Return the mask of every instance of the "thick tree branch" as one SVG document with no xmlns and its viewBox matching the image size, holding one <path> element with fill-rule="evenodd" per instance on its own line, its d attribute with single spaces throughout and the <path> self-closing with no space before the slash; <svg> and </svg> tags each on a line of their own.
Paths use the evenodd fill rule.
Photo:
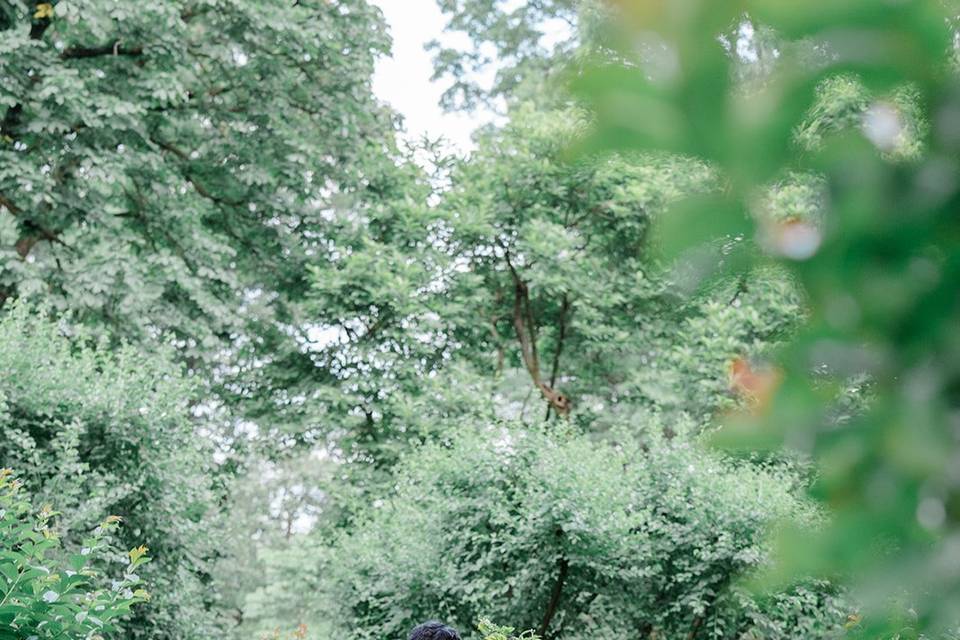
<svg viewBox="0 0 960 640">
<path fill-rule="evenodd" d="M 195 178 L 187 171 L 185 170 L 180 173 L 194 188 L 201 196 L 218 204 L 235 207 L 241 207 L 245 202 L 241 200 L 236 200 L 215 195 L 208 190 Z M 185 163 L 189 162 L 191 159 L 189 154 L 171 143 L 162 140 L 156 137 L 151 135 L 150 140 L 160 148 L 171 153 Z"/>
<path fill-rule="evenodd" d="M 5 196 L 2 194 L 0 194 L 0 205 L 6 208 L 12 215 L 17 216 L 21 214 L 22 210 Z"/>
<path fill-rule="evenodd" d="M 563 394 L 556 391 L 553 387 L 543 381 L 540 368 L 540 364 L 537 348 L 536 326 L 531 307 L 528 288 L 525 282 L 521 279 L 510 258 L 509 251 L 505 251 L 505 259 L 514 283 L 513 325 L 521 348 L 521 356 L 535 386 L 540 390 L 542 395 L 559 415 L 568 415 L 570 408 L 569 399 Z"/>
<path fill-rule="evenodd" d="M 561 300 L 561 308 L 560 312 L 557 342 L 552 365 L 549 386 L 555 388 L 559 370 L 559 363 L 563 348 L 566 335 L 567 317 L 570 307 L 568 296 L 564 293 Z M 549 420 L 552 407 L 552 405 L 548 405 L 546 413 L 545 420 Z"/>
<path fill-rule="evenodd" d="M 80 59 L 111 55 L 112 56 L 128 56 L 135 57 L 143 55 L 143 46 L 138 46 L 128 47 L 122 46 L 120 40 L 113 43 L 94 47 L 84 47 L 80 46 L 68 48 L 61 52 L 60 59 Z"/>
<path fill-rule="evenodd" d="M 728 303 L 728 306 L 732 306 L 736 304 L 740 298 L 742 294 L 746 293 L 747 289 L 747 283 L 745 273 L 738 278 L 738 280 L 735 291 L 733 295 Z"/>
<path fill-rule="evenodd" d="M 61 231 L 48 229 L 29 219 L 22 219 L 23 210 L 2 194 L 0 194 L 0 206 L 4 207 L 14 217 L 21 218 L 20 227 L 31 232 L 17 239 L 14 247 L 21 258 L 26 258 L 35 245 L 42 240 L 61 245 L 69 249 L 73 249 L 59 238 Z"/>
<path fill-rule="evenodd" d="M 492 341 L 496 348 L 497 357 L 496 358 L 496 370 L 495 375 L 498 379 L 502 374 L 504 366 L 505 353 L 503 344 L 500 338 L 498 327 L 498 323 L 502 318 L 495 310 L 490 319 L 490 328 Z M 503 294 L 502 289 L 498 286 L 495 292 L 494 299 L 494 310 L 499 309 L 503 301 Z"/>
<path fill-rule="evenodd" d="M 512 318 L 515 331 L 521 347 L 521 353 L 524 363 L 535 383 L 540 384 L 540 376 L 539 361 L 533 327 L 527 324 L 531 315 L 529 309 L 524 309 L 525 305 L 529 305 L 528 287 L 519 276 L 510 259 L 509 253 L 505 253 L 505 258 L 515 285 L 514 305 Z"/>
<path fill-rule="evenodd" d="M 553 361 L 550 382 L 551 387 L 555 385 L 559 367 L 559 360 L 563 350 L 564 342 L 566 336 L 567 316 L 570 310 L 570 305 L 567 293 L 563 293 L 561 301 L 561 306 L 557 344 Z"/>
</svg>

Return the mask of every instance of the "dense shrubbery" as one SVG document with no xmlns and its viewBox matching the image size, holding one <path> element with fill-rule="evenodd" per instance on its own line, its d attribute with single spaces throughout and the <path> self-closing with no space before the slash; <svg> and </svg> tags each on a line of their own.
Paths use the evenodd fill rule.
<svg viewBox="0 0 960 640">
<path fill-rule="evenodd" d="M 188 380 L 160 352 L 148 356 L 131 349 L 110 350 L 86 340 L 67 320 L 56 321 L 25 306 L 18 306 L 0 320 L 0 460 L 17 469 L 38 500 L 54 504 L 63 514 L 56 525 L 68 553 L 76 553 L 85 546 L 86 533 L 110 514 L 122 517 L 126 525 L 115 533 L 115 554 L 145 543 L 157 559 L 143 570 L 155 596 L 149 606 L 140 608 L 124 628 L 133 638 L 169 634 L 180 638 L 209 637 L 215 627 L 205 604 L 211 599 L 202 582 L 214 549 L 211 529 L 212 497 L 208 475 L 210 448 L 198 434 L 188 408 L 194 393 Z"/>
<path fill-rule="evenodd" d="M 513 427 L 488 429 L 455 437 L 450 444 L 425 447 L 403 458 L 395 492 L 325 553 L 318 571 L 329 592 L 330 617 L 359 638 L 399 637 L 419 619 L 440 616 L 467 629 L 480 615 L 490 615 L 551 637 L 577 638 L 616 637 L 623 628 L 670 638 L 702 633 L 711 637 L 738 638 L 751 631 L 767 638 L 796 638 L 791 629 L 802 618 L 807 638 L 826 637 L 847 620 L 838 600 L 819 587 L 801 589 L 769 601 L 755 601 L 733 584 L 741 573 L 762 566 L 768 553 L 764 541 L 771 525 L 787 517 L 813 527 L 819 515 L 800 495 L 796 477 L 789 469 L 734 463 L 708 452 L 684 435 L 669 440 L 653 428 L 639 438 L 624 434 L 615 442 L 594 442 L 588 437 Z"/>
</svg>

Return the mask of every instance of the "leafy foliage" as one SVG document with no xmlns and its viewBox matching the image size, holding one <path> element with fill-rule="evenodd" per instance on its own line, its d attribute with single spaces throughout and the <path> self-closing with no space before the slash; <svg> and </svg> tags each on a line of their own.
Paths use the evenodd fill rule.
<svg viewBox="0 0 960 640">
<path fill-rule="evenodd" d="M 613 636 L 624 627 L 673 638 L 708 630 L 712 637 L 738 638 L 771 615 L 783 614 L 776 603 L 769 611 L 731 586 L 739 572 L 762 566 L 767 551 L 764 542 L 767 527 L 783 517 L 804 518 L 812 527 L 819 516 L 796 495 L 799 488 L 787 470 L 733 464 L 682 438 L 666 439 L 655 428 L 639 442 L 628 435 L 616 444 L 596 443 L 582 436 L 551 434 L 523 428 L 493 428 L 456 436 L 449 446 L 436 445 L 418 449 L 402 459 L 396 493 L 366 515 L 357 527 L 343 535 L 315 571 L 329 584 L 328 615 L 359 638 L 396 637 L 426 617 L 439 617 L 465 628 L 481 614 L 514 620 L 546 637 L 580 638 Z M 846 620 L 825 615 L 810 637 L 825 637 Z M 822 600 L 835 616 L 838 604 L 821 592 Z M 763 637 L 792 637 L 790 631 Z M 767 621 L 764 633 L 777 628 Z"/>
<path fill-rule="evenodd" d="M 722 440 L 738 448 L 775 447 L 785 442 L 815 455 L 823 472 L 813 492 L 832 508 L 834 518 L 823 536 L 788 541 L 781 556 L 785 576 L 798 572 L 845 573 L 857 579 L 870 606 L 858 630 L 866 636 L 916 637 L 956 628 L 959 581 L 956 568 L 957 508 L 956 459 L 958 306 L 955 294 L 958 264 L 956 135 L 957 81 L 953 66 L 955 38 L 947 2 L 883 4 L 851 0 L 840 2 L 689 3 L 683 18 L 664 11 L 665 3 L 621 3 L 629 35 L 655 32 L 676 57 L 675 74 L 663 83 L 637 70 L 645 64 L 624 47 L 621 54 L 640 67 L 603 64 L 582 79 L 581 89 L 600 115 L 595 144 L 618 150 L 672 150 L 705 159 L 721 170 L 730 184 L 723 198 L 676 213 L 675 245 L 689 246 L 709 236 L 756 234 L 768 251 L 794 273 L 809 298 L 810 322 L 780 356 L 784 380 L 755 413 L 735 419 Z M 766 81 L 746 91 L 732 83 L 731 61 L 715 44 L 719 31 L 745 21 L 744 10 L 753 23 L 770 26 L 787 45 Z M 824 185 L 819 225 L 788 219 L 772 225 L 745 216 L 759 192 L 797 170 L 811 173 Z M 833 402 L 852 376 L 869 374 L 874 400 L 864 413 L 837 425 Z M 696 236 L 686 231 L 708 221 L 711 233 Z M 741 266 L 766 259 L 755 254 L 742 256 Z M 863 38 L 855 48 L 845 34 Z"/>
<path fill-rule="evenodd" d="M 57 521 L 66 552 L 76 554 L 86 547 L 87 532 L 108 515 L 122 516 L 126 526 L 112 534 L 118 546 L 115 553 L 146 543 L 158 559 L 142 570 L 155 595 L 150 607 L 140 608 L 124 626 L 130 637 L 173 635 L 183 638 L 208 637 L 217 629 L 216 615 L 206 608 L 212 599 L 203 583 L 214 551 L 212 494 L 210 490 L 209 451 L 189 418 L 190 384 L 160 353 L 148 358 L 129 348 L 112 352 L 92 345 L 81 335 L 68 336 L 77 329 L 65 322 L 56 322 L 20 304 L 0 320 L 0 458 L 22 470 L 22 476 L 40 501 L 55 503 L 64 515 Z"/>
<path fill-rule="evenodd" d="M 399 637 L 424 618 L 446 617 L 464 630 L 485 614 L 533 630 L 519 636 L 482 618 L 476 639 L 612 637 L 779 639 L 878 635 L 886 623 L 869 591 L 852 598 L 834 579 L 858 573 L 882 588 L 894 571 L 918 615 L 895 620 L 898 638 L 941 630 L 957 619 L 955 435 L 957 338 L 956 95 L 948 16 L 931 3 L 662 2 L 440 0 L 451 30 L 469 36 L 465 49 L 434 44 L 437 76 L 452 77 L 447 108 L 494 105 L 509 119 L 478 134 L 476 153 L 459 161 L 432 154 L 430 174 L 395 144 L 393 116 L 370 93 L 371 68 L 390 43 L 378 11 L 364 0 L 112 2 L 0 2 L 0 371 L 0 457 L 21 472 L 40 500 L 56 500 L 63 550 L 11 487 L 1 519 L 0 573 L 21 575 L 26 562 L 53 570 L 16 583 L 15 634 L 27 628 L 91 638 L 111 625 L 126 638 Z M 118 621 L 138 597 L 130 570 L 114 590 L 104 582 L 122 551 L 143 541 L 157 558 L 142 570 L 156 600 Z M 702 447 L 722 419 L 722 439 L 751 455 L 738 459 Z M 826 519 L 803 494 L 810 480 L 837 518 Z M 774 573 L 775 587 L 754 593 L 740 581 Z M 790 550 L 771 573 L 771 532 Z M 579 89 L 573 99 L 557 81 L 565 68 Z M 116 616 L 90 613 L 115 596 Z M 499 72 L 490 87 L 476 81 L 492 66 Z M 876 547 L 894 548 L 879 565 Z"/>
<path fill-rule="evenodd" d="M 524 632 L 519 636 L 513 635 L 515 630 L 511 627 L 500 626 L 493 623 L 488 619 L 483 618 L 477 623 L 477 628 L 483 636 L 484 640 L 540 640 L 538 636 L 531 631 Z"/>
<path fill-rule="evenodd" d="M 3 596 L 0 600 L 0 638 L 9 639 L 31 638 L 80 640 L 115 631 L 117 620 L 127 615 L 132 607 L 149 599 L 135 570 L 150 561 L 144 546 L 131 550 L 122 577 L 107 588 L 98 586 L 98 575 L 90 561 L 108 553 L 108 539 L 118 529 L 119 518 L 111 515 L 98 525 L 79 552 L 64 556 L 59 548 L 59 541 L 50 521 L 56 514 L 48 504 L 37 510 L 23 494 L 22 483 L 9 469 L 1 469 L 0 475 L 0 576 Z"/>
<path fill-rule="evenodd" d="M 774 270 L 762 269 L 739 281 L 727 282 L 704 295 L 691 297 L 678 282 L 685 276 L 668 271 L 651 250 L 649 227 L 674 199 L 717 187 L 712 172 L 701 163 L 664 155 L 570 161 L 565 152 L 585 130 L 585 114 L 573 109 L 544 113 L 528 107 L 517 110 L 504 130 L 484 136 L 477 154 L 452 170 L 449 189 L 435 209 L 404 208 L 391 223 L 373 217 L 335 262 L 337 271 L 316 270 L 314 292 L 321 324 L 335 335 L 316 355 L 338 377 L 325 397 L 330 417 L 345 426 L 339 444 L 348 454 L 369 456 L 379 464 L 389 464 L 407 444 L 434 439 L 452 422 L 475 424 L 493 417 L 531 421 L 528 405 L 549 416 L 569 414 L 587 429 L 601 430 L 615 421 L 655 413 L 703 423 L 716 408 L 729 406 L 728 366 L 736 356 L 755 355 L 783 337 L 801 313 L 799 299 L 790 281 Z"/>
<path fill-rule="evenodd" d="M 0 76 L 6 78 L 0 98 L 0 298 L 39 300 L 105 335 L 147 345 L 161 335 L 175 337 L 182 358 L 195 370 L 208 372 L 207 385 L 247 417 L 265 416 L 263 431 L 300 434 L 310 420 L 296 401 L 295 379 L 308 389 L 318 370 L 300 347 L 307 329 L 298 304 L 307 288 L 307 265 L 324 253 L 330 212 L 362 209 L 364 197 L 374 201 L 389 182 L 380 176 L 392 170 L 392 119 L 370 94 L 373 59 L 389 45 L 379 12 L 363 0 L 309 0 L 283 5 L 259 2 L 153 1 L 119 5 L 111 0 L 67 0 L 45 4 L 41 13 L 29 3 L 5 0 L 1 4 Z"/>
<path fill-rule="evenodd" d="M 567 57 L 580 45 L 587 22 L 583 18 L 589 9 L 597 9 L 597 3 L 578 0 L 549 0 L 541 2 L 513 4 L 497 0 L 439 0 L 439 8 L 450 17 L 445 31 L 466 35 L 470 46 L 454 46 L 436 39 L 426 47 L 434 52 L 434 79 L 448 78 L 453 81 L 441 97 L 441 105 L 450 110 L 471 110 L 479 106 L 496 107 L 534 97 L 549 88 L 549 79 L 563 69 L 556 62 Z M 491 86 L 483 86 L 479 78 L 492 70 L 495 76 Z"/>
</svg>

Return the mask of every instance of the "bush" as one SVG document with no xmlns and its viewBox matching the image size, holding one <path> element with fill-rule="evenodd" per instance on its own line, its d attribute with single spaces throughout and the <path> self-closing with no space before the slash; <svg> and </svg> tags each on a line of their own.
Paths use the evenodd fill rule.
<svg viewBox="0 0 960 640">
<path fill-rule="evenodd" d="M 428 446 L 403 458 L 395 495 L 334 545 L 321 569 L 335 618 L 356 638 L 399 637 L 419 620 L 435 616 L 465 629 L 482 613 L 518 623 L 546 637 L 580 638 L 617 637 L 627 628 L 641 636 L 737 638 L 754 629 L 773 632 L 764 638 L 792 637 L 774 619 L 778 600 L 758 601 L 734 585 L 738 577 L 767 561 L 766 537 L 773 523 L 789 518 L 812 527 L 819 514 L 801 497 L 797 479 L 788 469 L 738 464 L 703 449 L 685 437 L 666 439 L 653 430 L 641 440 L 625 437 L 618 444 L 599 443 L 580 435 L 555 435 L 517 429 L 493 429 L 462 435 L 446 446 Z M 815 619 L 808 637 L 823 637 L 846 622 L 836 598 L 825 589 L 812 588 L 811 607 L 795 607 L 796 617 Z"/>
<path fill-rule="evenodd" d="M 204 582 L 214 547 L 211 514 L 216 512 L 210 487 L 208 442 L 191 419 L 189 403 L 195 394 L 191 384 L 162 352 L 148 354 L 125 348 L 110 349 L 89 341 L 65 320 L 56 321 L 19 304 L 0 320 L 0 461 L 18 470 L 38 502 L 54 502 L 63 513 L 57 524 L 63 546 L 70 554 L 82 550 L 87 533 L 111 513 L 122 517 L 126 526 L 116 532 L 113 552 L 121 556 L 128 548 L 146 543 L 158 559 L 143 570 L 156 595 L 151 607 L 139 609 L 123 626 L 127 637 L 210 638 L 217 632 L 209 606 L 212 597 Z"/>
<path fill-rule="evenodd" d="M 4 469 L 0 471 L 0 584 L 3 588 L 0 603 L 0 639 L 74 639 L 98 637 L 115 629 L 113 621 L 127 614 L 132 606 L 148 599 L 147 591 L 138 587 L 140 579 L 134 570 L 150 561 L 143 546 L 129 551 L 129 560 L 120 579 L 113 581 L 109 589 L 98 587 L 98 574 L 89 564 L 105 550 L 109 537 L 118 527 L 119 518 L 112 516 L 105 519 L 85 541 L 80 553 L 64 554 L 49 521 L 55 514 L 49 506 L 35 508 L 21 490 L 23 483 L 13 478 L 11 470 Z"/>
<path fill-rule="evenodd" d="M 497 625 L 485 618 L 481 618 L 477 625 L 478 629 L 483 636 L 483 640 L 540 640 L 540 637 L 528 630 L 518 636 L 514 635 L 514 628 Z"/>
</svg>

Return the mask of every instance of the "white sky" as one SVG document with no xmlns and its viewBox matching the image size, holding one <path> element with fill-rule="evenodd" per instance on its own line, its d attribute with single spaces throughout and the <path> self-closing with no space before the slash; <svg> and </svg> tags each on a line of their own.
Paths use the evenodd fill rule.
<svg viewBox="0 0 960 640">
<path fill-rule="evenodd" d="M 371 0 L 382 10 L 389 25 L 393 42 L 393 57 L 380 60 L 374 78 L 374 90 L 377 95 L 404 116 L 408 137 L 416 139 L 425 134 L 432 138 L 443 136 L 461 153 L 473 148 L 469 135 L 478 126 L 493 118 L 490 113 L 444 113 L 438 104 L 445 85 L 429 81 L 433 71 L 430 54 L 424 50 L 424 45 L 432 39 L 451 40 L 451 36 L 442 34 L 446 20 L 433 0 Z"/>
</svg>

